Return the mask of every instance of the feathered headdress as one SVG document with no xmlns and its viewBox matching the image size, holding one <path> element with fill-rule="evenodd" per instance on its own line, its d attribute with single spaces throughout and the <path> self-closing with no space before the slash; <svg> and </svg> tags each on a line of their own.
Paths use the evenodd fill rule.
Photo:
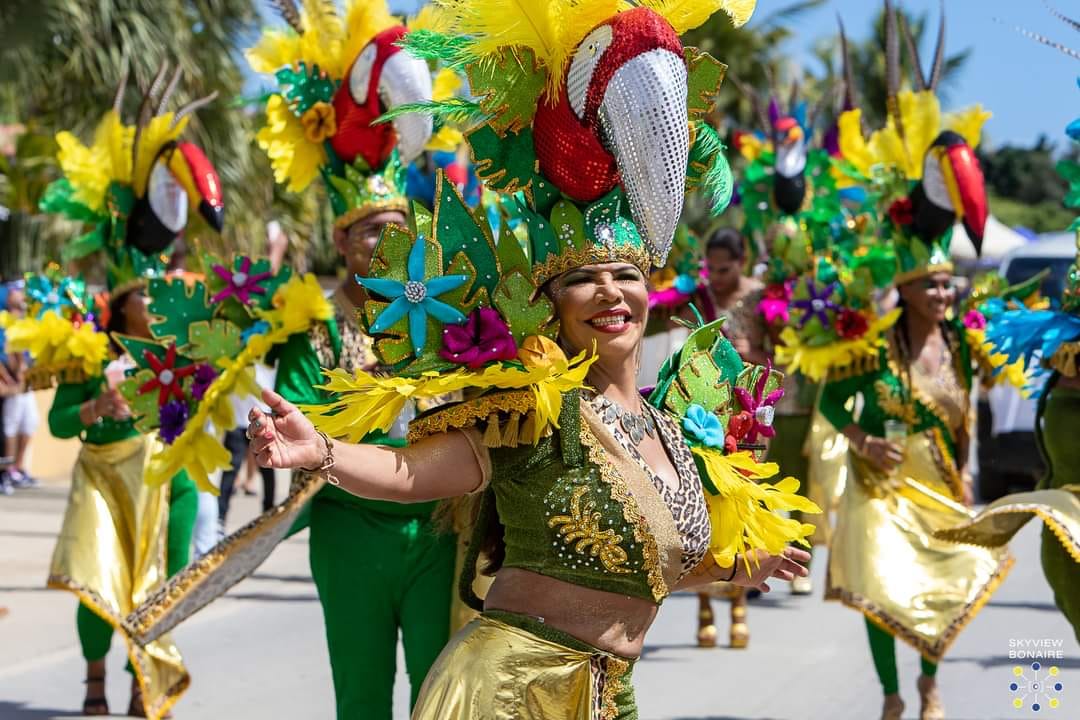
<svg viewBox="0 0 1080 720">
<path fill-rule="evenodd" d="M 49 185 L 42 199 L 40 209 L 91 225 L 91 230 L 64 246 L 64 260 L 81 258 L 100 251 L 106 255 L 108 287 L 117 293 L 164 271 L 172 241 L 187 227 L 189 206 L 194 206 L 216 231 L 222 228 L 224 211 L 221 183 L 215 170 L 197 145 L 179 141 L 192 113 L 216 99 L 216 93 L 187 104 L 174 113 L 166 110 L 182 75 L 179 66 L 167 81 L 169 64 L 163 63 L 141 99 L 134 126 L 123 123 L 122 106 L 128 74 L 125 67 L 112 107 L 100 121 L 89 147 L 68 131 L 57 133 L 58 159 L 65 176 Z"/>
<path fill-rule="evenodd" d="M 399 44 L 407 30 L 390 13 L 385 0 L 349 0 L 343 16 L 326 0 L 306 0 L 300 8 L 291 0 L 278 0 L 273 3 L 290 26 L 288 30 L 267 30 L 247 55 L 251 67 L 258 72 L 274 74 L 280 90 L 267 96 L 266 125 L 257 135 L 260 146 L 267 152 L 275 173 L 275 180 L 295 192 L 303 191 L 318 175 L 324 178 L 338 227 L 345 227 L 372 214 L 387 210 L 408 211 L 405 193 L 405 166 L 421 153 L 433 132 L 431 118 L 415 113 L 403 114 L 387 125 L 374 122 L 387 110 L 432 99 L 432 79 L 426 64 L 401 51 Z"/>
</svg>

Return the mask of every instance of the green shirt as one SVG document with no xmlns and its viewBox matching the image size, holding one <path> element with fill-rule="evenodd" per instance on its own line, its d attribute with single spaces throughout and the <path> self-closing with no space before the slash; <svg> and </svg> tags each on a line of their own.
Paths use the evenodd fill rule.
<svg viewBox="0 0 1080 720">
<path fill-rule="evenodd" d="M 80 418 L 80 408 L 85 402 L 97 398 L 101 393 L 105 384 L 105 378 L 100 376 L 79 384 L 59 384 L 48 417 L 50 432 L 57 438 L 66 439 L 80 437 L 86 444 L 103 445 L 131 438 L 139 434 L 135 429 L 133 420 L 116 421 L 105 417 L 86 427 Z"/>
<path fill-rule="evenodd" d="M 319 355 L 315 347 L 316 343 L 328 344 L 334 356 L 334 367 L 340 363 L 343 343 L 337 320 L 332 318 L 320 327 L 316 327 L 310 333 L 299 333 L 292 336 L 284 343 L 276 347 L 267 357 L 267 364 L 276 363 L 277 370 L 275 391 L 287 400 L 295 404 L 323 404 L 332 400 L 330 394 L 315 387 L 325 382 Z M 428 517 L 435 510 L 436 502 L 405 504 L 359 498 L 337 487 L 327 485 L 317 494 L 317 499 L 366 508 L 386 514 L 413 517 Z M 364 442 L 391 445 L 398 445 L 402 443 L 380 434 L 368 436 Z"/>
</svg>

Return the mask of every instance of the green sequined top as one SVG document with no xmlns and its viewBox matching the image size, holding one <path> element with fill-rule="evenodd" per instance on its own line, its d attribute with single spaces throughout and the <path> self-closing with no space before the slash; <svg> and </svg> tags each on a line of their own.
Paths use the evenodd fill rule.
<svg viewBox="0 0 1080 720">
<path fill-rule="evenodd" d="M 959 324 L 950 324 L 948 334 L 949 360 L 936 375 L 930 376 L 920 371 L 917 362 L 905 368 L 900 359 L 895 329 L 888 334 L 886 347 L 880 351 L 876 369 L 844 378 L 832 378 L 825 384 L 820 403 L 821 412 L 839 431 L 856 422 L 861 429 L 873 436 L 885 437 L 885 420 L 897 420 L 907 424 L 909 433 L 918 433 L 933 429 L 940 429 L 954 458 L 967 437 L 970 408 L 969 395 L 973 380 L 971 351 L 962 328 Z M 850 399 L 861 394 L 863 406 L 857 420 Z"/>
<path fill-rule="evenodd" d="M 266 364 L 277 364 L 275 391 L 293 404 L 320 404 L 329 402 L 331 395 L 315 387 L 326 382 L 321 368 L 342 368 L 350 372 L 358 368 L 372 369 L 375 359 L 366 336 L 356 337 L 358 332 L 344 315 L 339 301 L 336 305 L 335 317 L 317 325 L 309 332 L 295 334 L 284 343 L 274 348 L 267 356 Z M 386 514 L 413 517 L 428 517 L 434 510 L 438 503 L 405 504 L 360 498 L 328 483 L 317 495 L 317 499 L 374 510 Z M 385 444 L 400 444 L 383 435 L 366 437 L 365 442 Z M 343 338 L 342 327 L 348 336 Z"/>
<path fill-rule="evenodd" d="M 692 457 L 675 422 L 653 410 L 661 437 L 680 478 L 679 489 L 664 488 L 632 446 L 621 439 L 617 428 L 604 423 L 593 406 L 574 391 L 564 395 L 558 428 L 534 445 L 526 444 L 489 448 L 478 442 L 480 452 L 486 452 L 492 469 L 465 567 L 473 571 L 483 534 L 494 515 L 503 528 L 504 559 L 501 566 L 524 569 L 577 585 L 660 603 L 683 577 L 700 564 L 709 547 L 711 529 L 701 481 Z M 479 601 L 471 592 L 473 573 L 463 572 L 461 579 L 462 596 L 475 608 Z M 500 433 L 488 433 L 490 421 L 480 420 L 473 431 L 489 438 Z M 452 405 L 421 417 L 455 411 Z"/>
<path fill-rule="evenodd" d="M 84 425 L 80 417 L 80 407 L 86 402 L 99 396 L 105 384 L 105 378 L 100 376 L 79 384 L 59 384 L 48 417 L 50 432 L 57 438 L 66 439 L 80 437 L 85 444 L 103 445 L 124 440 L 138 435 L 132 419 L 121 421 L 104 418 L 89 426 Z"/>
</svg>

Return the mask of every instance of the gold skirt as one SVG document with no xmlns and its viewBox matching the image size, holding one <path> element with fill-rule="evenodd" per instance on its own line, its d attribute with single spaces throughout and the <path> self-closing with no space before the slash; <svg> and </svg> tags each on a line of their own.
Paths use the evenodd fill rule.
<svg viewBox="0 0 1080 720">
<path fill-rule="evenodd" d="M 939 434 L 933 430 L 908 437 L 903 465 L 891 476 L 883 475 L 849 452 L 850 480 L 842 497 L 830 551 L 826 598 L 838 600 L 860 611 L 885 630 L 916 648 L 925 658 L 938 662 L 963 627 L 974 617 L 1006 575 L 1013 561 L 1006 550 L 956 544 L 935 538 L 936 531 L 957 526 L 970 520 L 973 514 L 959 502 L 959 478 Z"/>
<path fill-rule="evenodd" d="M 591 652 L 548 639 L 485 614 L 474 620 L 454 636 L 433 665 L 422 687 L 411 720 L 617 720 L 637 717 L 629 682 L 630 661 L 596 650 Z M 558 631 L 550 630 L 544 634 L 558 638 Z M 587 647 L 579 641 L 571 641 L 576 646 Z"/>
<path fill-rule="evenodd" d="M 167 635 L 145 646 L 136 645 L 122 627 L 122 619 L 165 581 L 169 502 L 169 484 L 154 489 L 143 483 L 144 468 L 151 453 L 151 441 L 142 436 L 104 445 L 83 444 L 73 472 L 71 488 L 62 528 L 51 561 L 47 586 L 75 593 L 81 602 L 120 632 L 127 645 L 129 657 L 143 695 L 148 718 L 162 717 L 188 687 L 190 679 L 178 650 Z"/>
<path fill-rule="evenodd" d="M 847 483 L 849 471 L 847 459 L 849 446 L 847 438 L 826 419 L 816 406 L 812 416 L 810 430 L 806 438 L 806 450 L 808 458 L 807 496 L 822 509 L 823 515 L 814 519 L 815 531 L 811 541 L 815 545 L 828 546 L 831 540 L 832 530 L 830 519 L 836 510 Z"/>
</svg>

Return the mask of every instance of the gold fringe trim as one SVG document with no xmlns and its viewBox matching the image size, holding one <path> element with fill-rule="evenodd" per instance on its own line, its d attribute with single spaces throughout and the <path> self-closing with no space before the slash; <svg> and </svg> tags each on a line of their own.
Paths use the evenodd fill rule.
<svg viewBox="0 0 1080 720">
<path fill-rule="evenodd" d="M 1062 344 L 1047 362 L 1048 366 L 1062 375 L 1070 378 L 1077 377 L 1080 373 L 1080 340 Z"/>
<path fill-rule="evenodd" d="M 558 254 L 552 254 L 545 261 L 533 265 L 532 272 L 533 281 L 538 288 L 551 279 L 570 270 L 587 265 L 617 262 L 625 262 L 634 265 L 648 278 L 653 264 L 648 251 L 643 246 L 621 245 L 613 247 L 592 244 L 587 242 L 586 247 L 580 249 L 574 248 L 566 250 Z"/>
<path fill-rule="evenodd" d="M 924 266 L 909 271 L 898 273 L 893 280 L 893 284 L 897 286 L 931 275 L 938 272 L 953 272 L 955 265 L 951 262 L 945 262 Z"/>
<path fill-rule="evenodd" d="M 380 212 L 398 211 L 408 215 L 408 202 L 406 198 L 400 197 L 392 199 L 367 203 L 358 207 L 350 209 L 335 219 L 334 224 L 334 229 L 346 229 L 353 224 Z"/>
<path fill-rule="evenodd" d="M 531 444 L 536 421 L 535 416 L 536 401 L 534 393 L 530 390 L 489 393 L 475 399 L 446 406 L 433 413 L 418 418 L 410 423 L 407 440 L 411 444 L 430 436 L 444 433 L 452 429 L 461 429 L 474 426 L 481 422 L 487 421 L 483 436 L 483 444 L 488 448 L 516 447 L 520 444 Z M 549 427 L 544 434 L 551 432 Z"/>
<path fill-rule="evenodd" d="M 260 539 L 258 529 L 285 513 L 310 500 L 326 483 L 329 477 L 325 474 L 302 473 L 295 477 L 287 499 L 266 513 L 257 517 L 242 528 L 220 542 L 207 553 L 181 570 L 150 596 L 119 625 L 134 638 L 143 638 L 178 601 L 204 582 L 237 550 Z"/>
<path fill-rule="evenodd" d="M 67 362 L 42 366 L 34 366 L 27 371 L 27 384 L 30 390 L 43 390 L 51 388 L 56 384 L 80 384 L 89 380 L 91 376 L 87 375 L 84 369 L 84 363 L 80 360 L 72 360 Z"/>
<path fill-rule="evenodd" d="M 1013 514 L 1033 514 L 1044 522 L 1074 561 L 1080 564 L 1080 537 L 1074 537 L 1069 530 L 1055 515 L 1042 506 L 1023 503 L 1025 504 L 1013 504 L 992 510 L 981 515 L 980 521 L 990 517 Z M 936 533 L 935 536 L 951 541 L 988 548 L 996 548 L 1007 544 L 1009 539 L 1001 535 L 988 535 L 985 542 L 979 540 L 979 536 L 968 534 L 972 524 L 968 524 Z"/>
<path fill-rule="evenodd" d="M 586 448 L 589 463 L 595 465 L 598 469 L 602 480 L 610 486 L 612 499 L 619 503 L 623 510 L 624 519 L 633 526 L 635 539 L 642 547 L 648 582 L 654 598 L 658 603 L 670 593 L 661 569 L 658 547 L 650 529 L 626 483 L 607 457 L 597 438 L 583 421 L 581 425 L 580 437 L 582 445 Z"/>
<path fill-rule="evenodd" d="M 876 372 L 880 369 L 881 361 L 880 354 L 876 348 L 873 354 L 857 357 L 849 364 L 837 367 L 830 368 L 829 373 L 829 380 L 844 380 L 856 376 Z"/>
<path fill-rule="evenodd" d="M 868 599 L 860 595 L 836 588 L 831 584 L 831 577 L 827 579 L 826 600 L 839 601 L 843 604 L 862 613 L 884 631 L 900 639 L 915 649 L 925 658 L 935 663 L 939 662 L 959 634 L 976 616 L 1007 576 L 1015 562 L 1013 556 L 1005 556 L 999 564 L 997 569 L 978 596 L 967 606 L 961 614 L 942 634 L 940 639 L 935 643 L 931 643 L 906 628 Z"/>
<path fill-rule="evenodd" d="M 79 601 L 106 622 L 116 631 L 122 635 L 127 646 L 127 653 L 143 698 L 149 698 L 148 687 L 145 679 L 151 672 L 146 663 L 145 653 L 136 652 L 137 646 L 121 619 L 105 607 L 105 602 L 98 594 L 67 576 L 57 575 L 49 575 L 46 585 L 49 589 L 63 590 L 73 593 Z M 159 707 L 145 706 L 148 719 L 157 720 L 166 716 L 190 685 L 190 675 L 185 671 L 183 678 L 163 693 L 164 698 Z"/>
</svg>

